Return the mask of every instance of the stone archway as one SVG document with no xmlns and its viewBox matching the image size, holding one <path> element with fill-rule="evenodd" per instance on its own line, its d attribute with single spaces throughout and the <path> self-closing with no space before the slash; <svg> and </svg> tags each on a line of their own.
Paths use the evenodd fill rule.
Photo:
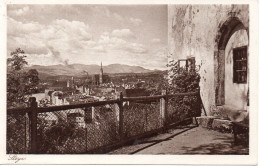
<svg viewBox="0 0 260 166">
<path fill-rule="evenodd" d="M 55 97 L 56 96 L 63 95 L 63 92 L 61 91 L 54 91 L 51 95 L 51 104 L 52 104 L 56 105 L 57 103 L 56 99 L 57 100 Z M 58 98 L 59 98 L 59 97 L 58 96 Z"/>
<path fill-rule="evenodd" d="M 214 80 L 215 98 L 215 102 L 216 106 L 220 106 L 225 104 L 225 49 L 230 38 L 236 31 L 243 29 L 247 31 L 247 35 L 249 36 L 248 34 L 248 30 L 244 25 L 238 18 L 239 17 L 230 17 L 220 26 L 215 43 L 216 41 L 214 56 Z"/>
</svg>

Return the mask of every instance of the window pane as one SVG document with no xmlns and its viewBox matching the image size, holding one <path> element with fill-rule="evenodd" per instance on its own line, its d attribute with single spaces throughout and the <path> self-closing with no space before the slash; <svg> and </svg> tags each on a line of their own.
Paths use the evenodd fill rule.
<svg viewBox="0 0 260 166">
<path fill-rule="evenodd" d="M 242 47 L 238 48 L 234 48 L 233 51 L 233 82 L 236 83 L 246 83 L 247 79 L 247 47 Z"/>
</svg>

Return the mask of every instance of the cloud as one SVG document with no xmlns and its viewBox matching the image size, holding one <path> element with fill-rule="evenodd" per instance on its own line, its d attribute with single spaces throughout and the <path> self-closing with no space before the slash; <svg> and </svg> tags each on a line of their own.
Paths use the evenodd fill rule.
<svg viewBox="0 0 260 166">
<path fill-rule="evenodd" d="M 130 20 L 130 22 L 137 26 L 141 24 L 143 21 L 142 20 L 137 18 L 132 18 L 132 17 L 128 20 Z"/>
<path fill-rule="evenodd" d="M 8 17 L 7 22 L 8 26 L 7 27 L 8 34 L 7 43 L 8 53 L 9 53 L 17 48 L 22 48 L 28 56 L 28 63 L 51 65 L 49 64 L 68 64 L 68 60 L 72 54 L 74 54 L 77 49 L 77 53 L 81 52 L 90 48 L 94 47 L 93 50 L 101 52 L 102 51 L 101 47 L 96 47 L 97 43 L 94 41 L 92 39 L 91 31 L 88 25 L 83 22 L 77 21 L 71 21 L 63 19 L 58 19 L 54 20 L 47 25 L 41 24 L 37 22 L 28 22 L 24 23 Z M 43 56 L 44 57 L 48 57 L 49 60 L 44 60 Z M 38 57 L 37 55 L 42 55 Z"/>
<path fill-rule="evenodd" d="M 110 32 L 103 32 L 95 41 L 92 36 L 92 31 L 89 26 L 83 22 L 77 21 L 71 21 L 64 19 L 56 19 L 46 25 L 35 22 L 25 22 L 25 23 L 14 20 L 16 19 L 8 18 L 8 48 L 9 52 L 19 47 L 25 50 L 25 51 L 28 56 L 28 63 L 47 65 L 58 64 L 68 64 L 68 58 L 72 64 L 76 62 L 82 58 L 81 56 L 85 56 L 89 61 L 96 60 L 102 56 L 109 55 L 112 57 L 119 56 L 119 60 L 123 56 L 127 56 L 147 53 L 147 50 L 144 45 L 136 42 L 132 42 L 128 39 L 135 39 L 134 33 L 129 29 L 117 29 Z M 45 61 L 44 57 L 49 59 Z"/>
<path fill-rule="evenodd" d="M 144 46 L 144 45 L 136 43 L 130 43 L 130 44 L 125 46 L 125 49 L 129 51 L 130 52 L 134 53 L 138 53 L 142 54 L 147 53 L 147 51 Z"/>
<path fill-rule="evenodd" d="M 151 53 L 157 58 L 167 58 L 168 54 L 168 50 L 167 47 L 162 47 L 160 48 L 155 50 Z"/>
<path fill-rule="evenodd" d="M 38 36 L 38 38 L 43 39 L 49 39 L 47 40 L 54 39 L 68 39 L 86 40 L 90 40 L 92 37 L 89 26 L 84 23 L 85 22 L 75 21 L 70 21 L 63 19 L 57 19 L 53 21 L 48 25 L 39 24 L 38 22 L 33 22 L 23 23 L 15 20 L 9 17 L 8 18 L 7 20 L 8 36 L 22 36 L 29 35 L 30 37 L 34 37 Z"/>
<path fill-rule="evenodd" d="M 41 31 L 41 30 L 45 27 L 41 25 L 37 22 L 33 22 L 23 23 L 15 20 L 15 19 L 8 17 L 7 20 L 7 25 L 8 31 L 7 33 L 10 37 L 10 35 L 17 36 L 22 36 L 27 34 Z"/>
<path fill-rule="evenodd" d="M 100 62 L 101 59 L 109 64 L 110 63 L 125 63 L 131 65 L 136 65 L 145 66 L 141 64 L 146 64 L 146 67 L 153 66 L 163 62 L 159 58 L 160 54 L 151 54 L 151 51 L 155 49 L 147 49 L 148 46 L 144 45 L 146 43 L 140 41 L 135 37 L 135 33 L 129 28 L 124 28 L 120 29 L 120 26 L 113 30 L 112 27 L 105 29 L 101 34 L 99 33 L 85 22 L 66 19 L 53 19 L 49 22 L 45 24 L 44 22 L 27 21 L 23 20 L 19 21 L 9 17 L 8 20 L 8 50 L 11 51 L 19 47 L 25 50 L 27 57 L 28 64 L 50 65 L 59 64 L 80 63 L 86 64 Z M 124 18 L 119 15 L 117 15 L 104 8 L 103 15 L 111 18 L 117 17 L 117 21 Z M 151 61 L 158 61 L 153 64 L 146 62 L 148 58 Z M 148 44 L 149 40 L 147 40 Z"/>
<path fill-rule="evenodd" d="M 100 46 L 96 46 L 91 49 L 98 52 L 106 52 L 105 48 L 103 46 L 99 45 Z"/>
<path fill-rule="evenodd" d="M 168 62 L 167 53 L 166 55 L 167 49 L 164 47 L 157 49 L 147 54 L 142 54 L 145 55 L 143 58 L 137 58 L 139 59 L 137 63 L 139 64 L 137 65 L 144 66 L 145 68 L 152 69 L 158 69 L 165 70 L 167 69 L 166 65 Z M 148 59 L 150 60 L 147 60 Z"/>
<path fill-rule="evenodd" d="M 91 6 L 91 8 L 92 12 L 96 14 L 97 15 L 105 16 L 110 17 L 111 16 L 111 12 L 110 11 L 106 6 L 99 5 L 97 6 Z"/>
<path fill-rule="evenodd" d="M 36 22 L 27 23 L 23 23 L 15 20 L 9 17 L 7 21 L 8 27 L 8 49 L 13 49 L 16 47 L 20 47 L 25 49 L 28 54 L 34 54 L 36 53 L 43 54 L 47 52 L 50 46 L 62 52 L 69 51 L 76 49 L 82 49 L 87 46 L 91 46 L 95 45 L 95 42 L 91 42 L 92 37 L 89 26 L 82 22 L 78 21 L 58 20 L 58 19 L 53 21 L 48 25 L 43 25 Z"/>
<path fill-rule="evenodd" d="M 98 40 L 98 44 L 105 45 L 103 46 L 116 49 L 120 49 L 122 45 L 128 44 L 126 43 L 128 42 L 124 40 L 116 37 L 112 37 L 108 34 L 102 34 L 100 37 L 99 42 Z"/>
<path fill-rule="evenodd" d="M 113 13 L 113 17 L 118 20 L 121 21 L 123 20 L 123 17 L 120 15 L 116 13 Z"/>
<path fill-rule="evenodd" d="M 60 52 L 51 46 L 48 47 L 48 48 L 51 53 L 52 54 L 54 59 L 60 62 L 63 62 L 63 60 L 61 56 Z"/>
<path fill-rule="evenodd" d="M 35 54 L 44 54 L 48 53 L 48 49 L 46 48 L 46 44 L 41 40 L 37 38 L 36 40 L 34 37 L 31 37 L 27 34 L 26 34 L 22 36 L 9 36 L 7 40 L 7 45 L 8 51 L 9 53 L 17 48 L 22 48 L 26 53 Z"/>
<path fill-rule="evenodd" d="M 26 61 L 27 61 L 29 65 L 35 65 L 33 64 L 42 65 L 50 65 L 65 64 L 65 65 L 69 63 L 70 62 L 66 59 L 67 60 L 62 60 L 58 59 L 54 56 L 53 55 L 51 52 L 46 53 L 48 54 L 25 54 L 26 56 Z"/>
<path fill-rule="evenodd" d="M 151 40 L 153 44 L 154 43 L 160 43 L 162 41 L 158 38 L 155 38 Z"/>
<path fill-rule="evenodd" d="M 125 51 L 131 53 L 138 53 L 142 54 L 147 53 L 147 50 L 143 44 L 132 42 L 131 42 L 125 39 L 130 38 L 131 38 L 133 34 L 129 29 L 124 29 L 120 30 L 115 30 L 110 34 L 107 32 L 106 32 L 101 35 L 99 40 L 98 43 L 99 44 L 103 45 L 106 50 L 120 50 Z"/>
<path fill-rule="evenodd" d="M 88 31 L 90 30 L 89 26 L 84 23 L 85 22 L 75 21 L 69 21 L 64 19 L 58 20 L 53 21 L 51 26 L 49 26 L 50 29 L 54 28 L 54 31 L 51 32 L 55 32 L 55 33 L 57 36 L 58 37 L 64 38 L 67 37 L 70 39 L 85 40 L 90 40 L 92 37 L 91 33 Z"/>
<path fill-rule="evenodd" d="M 11 12 L 9 12 L 11 15 L 18 16 L 24 15 L 28 13 L 30 9 L 29 6 L 25 6 L 22 8 L 15 8 L 9 11 Z"/>
<path fill-rule="evenodd" d="M 112 36 L 118 37 L 121 38 L 135 38 L 135 36 L 133 32 L 129 29 L 119 29 L 121 30 L 117 29 L 112 31 Z"/>
<path fill-rule="evenodd" d="M 123 19 L 123 17 L 117 13 L 111 12 L 107 6 L 97 5 L 99 6 L 91 6 L 90 9 L 94 14 L 94 16 L 98 16 L 103 18 L 106 17 L 105 20 L 106 18 L 113 19 L 114 19 L 118 21 L 122 21 Z"/>
<path fill-rule="evenodd" d="M 70 60 L 61 56 L 63 55 L 58 50 L 51 46 L 45 49 L 47 49 L 47 53 L 43 54 L 37 53 L 32 53 L 28 54 L 25 50 L 26 59 L 29 65 L 35 64 L 40 65 L 55 65 L 59 64 L 68 65 Z"/>
</svg>

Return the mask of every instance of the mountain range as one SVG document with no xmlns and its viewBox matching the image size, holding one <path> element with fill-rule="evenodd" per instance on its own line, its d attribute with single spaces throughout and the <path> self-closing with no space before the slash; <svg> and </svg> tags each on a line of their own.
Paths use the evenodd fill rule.
<svg viewBox="0 0 260 166">
<path fill-rule="evenodd" d="M 40 77 L 47 76 L 57 76 L 61 75 L 72 76 L 79 76 L 77 77 L 85 76 L 88 74 L 90 75 L 95 74 L 99 74 L 100 70 L 100 66 L 98 65 L 94 65 L 74 64 L 64 65 L 58 64 L 60 65 L 53 65 L 47 66 L 35 65 L 28 67 L 26 67 L 26 70 L 32 69 L 36 69 L 39 73 Z M 109 64 L 111 65 L 103 66 L 103 72 L 108 74 L 119 73 L 146 73 L 150 72 L 159 71 L 160 70 L 151 70 L 138 66 L 132 66 L 120 64 Z"/>
</svg>

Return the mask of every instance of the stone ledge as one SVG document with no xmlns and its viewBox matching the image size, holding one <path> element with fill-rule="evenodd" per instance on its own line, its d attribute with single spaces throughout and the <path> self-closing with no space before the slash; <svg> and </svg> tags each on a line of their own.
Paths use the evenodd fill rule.
<svg viewBox="0 0 260 166">
<path fill-rule="evenodd" d="M 229 120 L 218 119 L 214 119 L 212 124 L 212 128 L 213 130 L 217 130 L 221 132 L 225 132 L 229 133 L 233 132 L 232 130 L 233 126 L 232 122 Z"/>
<path fill-rule="evenodd" d="M 234 131 L 232 131 L 233 126 L 232 122 L 229 120 L 220 119 L 220 118 L 212 116 L 203 116 L 201 117 L 197 117 L 193 118 L 193 124 L 195 124 L 201 127 L 210 129 L 215 130 L 222 132 L 230 133 Z"/>
<path fill-rule="evenodd" d="M 212 116 L 203 116 L 201 117 L 197 117 L 193 118 L 193 123 L 202 127 L 207 128 L 212 128 L 212 124 L 214 119 L 216 118 Z"/>
</svg>

